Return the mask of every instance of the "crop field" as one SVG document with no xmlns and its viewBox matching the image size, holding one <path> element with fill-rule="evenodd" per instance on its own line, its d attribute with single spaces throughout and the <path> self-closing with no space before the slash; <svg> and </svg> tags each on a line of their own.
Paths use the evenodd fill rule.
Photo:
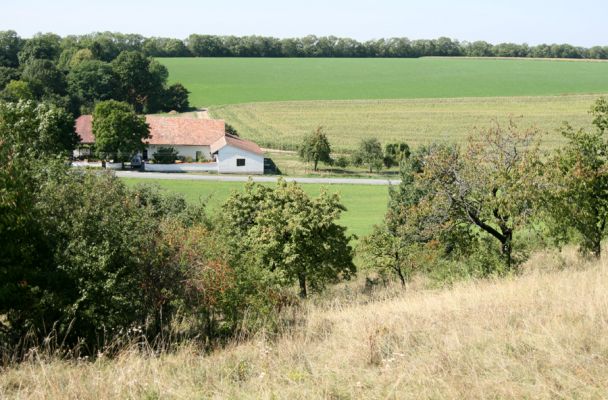
<svg viewBox="0 0 608 400">
<path fill-rule="evenodd" d="M 547 147 L 556 147 L 563 139 L 558 130 L 563 121 L 568 121 L 575 127 L 588 127 L 591 121 L 588 110 L 598 95 L 567 95 L 563 96 L 432 99 L 376 100 L 330 101 L 299 101 L 264 103 L 254 103 L 213 107 L 210 112 L 214 118 L 224 119 L 234 126 L 243 137 L 254 140 L 263 147 L 283 149 L 295 149 L 304 135 L 319 125 L 324 126 L 335 151 L 349 151 L 355 149 L 362 138 L 374 136 L 384 143 L 391 141 L 404 141 L 414 146 L 432 142 L 460 142 L 477 129 L 489 126 L 493 120 L 505 123 L 511 118 L 522 128 L 534 126 L 547 133 L 544 142 Z"/>
<path fill-rule="evenodd" d="M 578 93 L 587 94 L 608 92 L 608 62 L 576 62 L 541 60 L 459 59 L 431 58 L 409 59 L 301 59 L 243 58 L 167 58 L 158 60 L 169 68 L 170 80 L 184 84 L 192 93 L 190 98 L 193 106 L 208 107 L 229 104 L 299 100 L 411 99 L 416 98 L 438 98 L 557 95 Z"/>
<path fill-rule="evenodd" d="M 342 215 L 340 223 L 348 228 L 348 232 L 361 237 L 371 232 L 373 225 L 381 223 L 387 208 L 388 196 L 388 186 L 345 185 L 333 185 L 301 184 L 305 191 L 312 196 L 318 196 L 319 192 L 324 188 L 331 193 L 335 192 L 339 194 L 342 202 L 348 210 Z M 232 192 L 242 190 L 244 183 L 236 182 L 183 181 L 179 180 L 160 180 L 125 178 L 124 181 L 129 185 L 134 185 L 140 183 L 153 183 L 169 191 L 182 194 L 189 202 L 202 201 L 207 205 L 210 214 L 217 210 Z"/>
</svg>

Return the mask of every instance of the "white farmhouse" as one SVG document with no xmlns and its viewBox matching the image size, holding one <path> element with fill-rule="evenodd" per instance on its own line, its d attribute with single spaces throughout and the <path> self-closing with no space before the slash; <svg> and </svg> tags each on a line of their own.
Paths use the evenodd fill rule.
<svg viewBox="0 0 608 400">
<path fill-rule="evenodd" d="M 150 138 L 146 140 L 146 149 L 143 153 L 143 159 L 147 160 L 162 147 L 172 147 L 178 151 L 179 156 L 190 158 L 200 163 L 177 164 L 170 166 L 149 165 L 149 170 L 182 171 L 215 171 L 223 173 L 264 174 L 264 158 L 262 150 L 256 143 L 226 133 L 224 120 L 184 118 L 147 115 L 146 120 L 150 128 Z M 95 140 L 92 130 L 92 115 L 82 115 L 76 121 L 76 133 L 80 136 L 82 144 L 89 145 L 94 144 Z"/>
</svg>

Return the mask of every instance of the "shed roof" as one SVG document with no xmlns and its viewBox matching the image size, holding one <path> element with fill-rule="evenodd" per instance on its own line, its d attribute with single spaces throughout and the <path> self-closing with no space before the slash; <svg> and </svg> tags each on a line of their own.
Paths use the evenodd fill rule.
<svg viewBox="0 0 608 400">
<path fill-rule="evenodd" d="M 226 134 L 210 145 L 210 150 L 212 154 L 216 152 L 220 149 L 227 145 L 228 145 L 256 154 L 263 154 L 263 152 L 259 146 L 255 143 L 230 134 Z"/>
</svg>

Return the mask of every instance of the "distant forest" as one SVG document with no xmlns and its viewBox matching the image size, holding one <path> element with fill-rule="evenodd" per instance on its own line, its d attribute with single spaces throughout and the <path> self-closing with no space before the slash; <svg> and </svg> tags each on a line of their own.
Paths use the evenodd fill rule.
<svg viewBox="0 0 608 400">
<path fill-rule="evenodd" d="M 193 34 L 184 40 L 171 38 L 153 37 L 148 38 L 141 35 L 104 32 L 84 35 L 60 37 L 53 34 L 44 34 L 45 38 L 53 37 L 60 48 L 68 56 L 79 49 L 87 48 L 95 53 L 99 59 L 108 61 L 114 59 L 121 51 L 140 51 L 150 57 L 324 57 L 411 58 L 431 56 L 501 57 L 561 58 L 582 59 L 608 59 L 608 46 L 580 47 L 567 44 L 543 44 L 532 46 L 527 44 L 503 43 L 494 45 L 484 41 L 466 42 L 443 37 L 430 40 L 411 40 L 407 38 L 394 38 L 370 40 L 362 42 L 349 38 L 341 38 L 333 36 L 324 36 L 320 37 L 312 35 L 300 38 L 287 38 L 283 39 L 261 36 L 220 36 Z M 13 47 L 0 43 L 0 60 L 9 56 L 6 52 L 15 51 Z M 21 39 L 20 43 L 24 43 L 29 39 Z"/>
</svg>

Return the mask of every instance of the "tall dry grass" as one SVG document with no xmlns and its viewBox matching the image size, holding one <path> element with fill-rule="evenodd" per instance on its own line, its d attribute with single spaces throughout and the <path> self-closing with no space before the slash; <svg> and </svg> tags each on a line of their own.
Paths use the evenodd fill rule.
<svg viewBox="0 0 608 400">
<path fill-rule="evenodd" d="M 449 289 L 432 291 L 415 289 L 396 296 L 381 296 L 366 302 L 359 296 L 308 306 L 306 325 L 275 341 L 262 337 L 205 355 L 188 345 L 175 353 L 156 357 L 126 350 L 115 359 L 100 358 L 94 362 L 50 360 L 36 358 L 3 371 L 0 376 L 0 398 L 33 399 L 181 399 L 203 398 L 266 399 L 323 399 L 482 398 L 608 398 L 608 272 L 606 262 L 584 263 L 568 252 L 565 257 L 546 254 L 535 255 L 521 276 L 490 281 L 464 282 Z"/>
</svg>

